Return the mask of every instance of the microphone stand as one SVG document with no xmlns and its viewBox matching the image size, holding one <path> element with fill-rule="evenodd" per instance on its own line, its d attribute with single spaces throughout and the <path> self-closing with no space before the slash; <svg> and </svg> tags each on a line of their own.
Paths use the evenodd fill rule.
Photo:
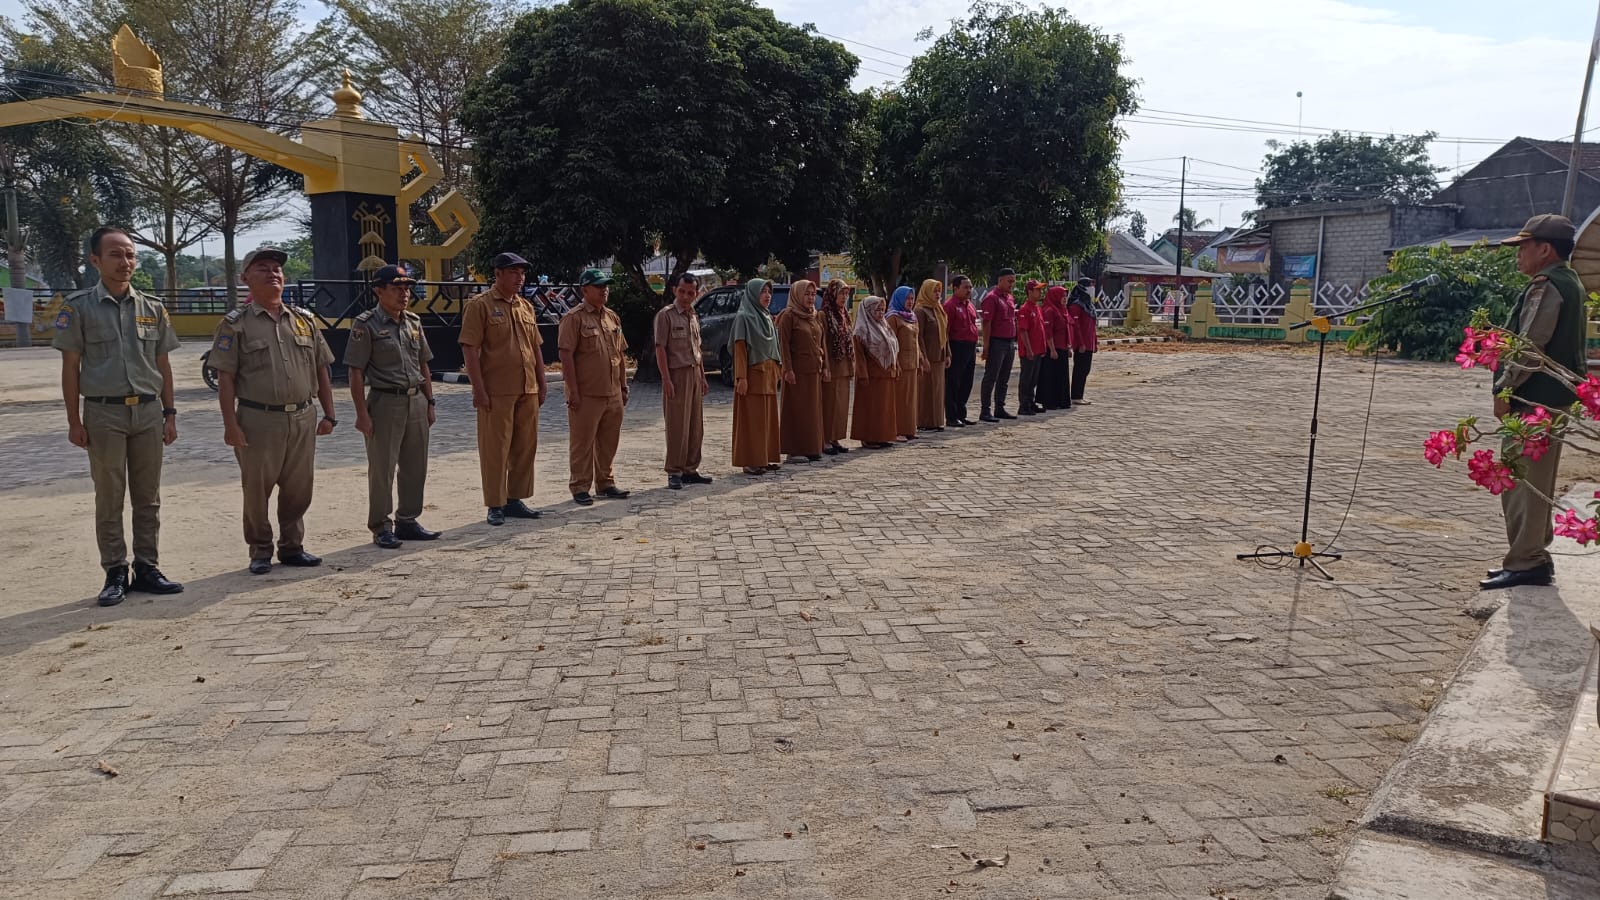
<svg viewBox="0 0 1600 900">
<path fill-rule="evenodd" d="M 1310 328 L 1319 334 L 1319 343 L 1308 451 L 1300 536 L 1291 551 L 1275 550 L 1236 554 L 1236 559 L 1294 559 L 1300 568 L 1311 566 L 1328 582 L 1336 579 L 1319 563 L 1319 559 L 1342 560 L 1342 554 L 1315 551 L 1308 537 L 1316 445 L 1318 435 L 1320 398 L 1328 333 L 1331 329 L 1331 319 L 1326 316 L 1314 316 L 1310 319 L 1290 325 L 1289 331 Z M 1415 296 L 1419 289 L 1430 284 L 1416 283 L 1403 287 L 1388 297 L 1352 309 L 1339 316 L 1344 318 Z"/>
</svg>

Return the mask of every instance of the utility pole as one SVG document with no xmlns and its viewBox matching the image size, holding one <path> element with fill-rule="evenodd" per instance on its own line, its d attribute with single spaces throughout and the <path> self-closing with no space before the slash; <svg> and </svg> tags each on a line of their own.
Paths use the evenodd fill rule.
<svg viewBox="0 0 1600 900">
<path fill-rule="evenodd" d="M 1187 156 L 1182 157 L 1180 180 L 1180 208 L 1178 216 L 1178 240 L 1175 249 L 1176 260 L 1173 305 L 1173 327 L 1177 328 L 1180 322 L 1183 249 L 1185 229 L 1185 211 Z"/>
<path fill-rule="evenodd" d="M 7 187 L 5 194 L 5 203 L 7 234 L 7 255 L 9 271 L 9 286 L 13 288 L 26 288 L 25 256 L 16 251 L 22 245 L 15 187 Z M 32 304 L 30 299 L 29 308 L 29 322 L 25 324 L 20 322 L 14 323 L 15 335 L 15 345 L 20 348 L 31 347 L 31 322 Z"/>
<path fill-rule="evenodd" d="M 1584 133 L 1585 119 L 1597 56 L 1600 56 L 1600 10 L 1597 10 L 1597 20 L 1586 68 L 1566 182 L 1561 214 L 1570 219 L 1573 213 L 1578 172 L 1580 163 L 1580 151 Z"/>
</svg>

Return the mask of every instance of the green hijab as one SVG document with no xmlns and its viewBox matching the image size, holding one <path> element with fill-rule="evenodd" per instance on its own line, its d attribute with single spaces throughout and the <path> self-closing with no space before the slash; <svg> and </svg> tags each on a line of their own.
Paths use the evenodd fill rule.
<svg viewBox="0 0 1600 900">
<path fill-rule="evenodd" d="M 768 282 L 762 279 L 753 279 L 746 283 L 741 305 L 733 320 L 730 341 L 746 341 L 749 365 L 754 366 L 767 360 L 781 361 L 781 354 L 772 315 L 759 304 L 759 296 Z"/>
</svg>

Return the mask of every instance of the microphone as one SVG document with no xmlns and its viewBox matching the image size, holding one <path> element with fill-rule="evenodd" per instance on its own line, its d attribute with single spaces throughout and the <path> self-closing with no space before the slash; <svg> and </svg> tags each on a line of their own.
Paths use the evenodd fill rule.
<svg viewBox="0 0 1600 900">
<path fill-rule="evenodd" d="M 1423 288 L 1438 286 L 1442 280 L 1438 274 L 1434 273 L 1401 286 L 1394 292 L 1394 296 L 1414 294 Z"/>
</svg>

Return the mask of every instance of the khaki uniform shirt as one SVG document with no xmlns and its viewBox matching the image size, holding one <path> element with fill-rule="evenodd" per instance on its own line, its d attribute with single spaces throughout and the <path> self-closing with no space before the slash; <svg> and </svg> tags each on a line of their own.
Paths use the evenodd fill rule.
<svg viewBox="0 0 1600 900">
<path fill-rule="evenodd" d="M 379 307 L 364 312 L 357 316 L 351 327 L 344 363 L 351 369 L 361 369 L 369 386 L 402 389 L 417 387 L 423 383 L 422 367 L 433 357 L 418 315 L 403 309 L 398 319 Z"/>
<path fill-rule="evenodd" d="M 654 321 L 654 340 L 656 345 L 664 348 L 669 369 L 675 369 L 698 366 L 703 363 L 701 336 L 699 318 L 692 305 L 686 314 L 679 310 L 676 301 L 658 312 Z"/>
<path fill-rule="evenodd" d="M 493 286 L 468 301 L 462 313 L 459 342 L 467 353 L 477 353 L 485 386 L 491 395 L 517 395 L 537 393 L 539 354 L 542 341 L 538 328 L 537 315 L 531 304 L 523 297 L 505 298 Z"/>
<path fill-rule="evenodd" d="M 779 316 L 776 323 L 782 355 L 782 363 L 785 370 L 807 375 L 821 372 L 826 365 L 826 354 L 824 346 L 824 322 L 821 315 L 814 313 L 808 316 L 785 309 Z"/>
<path fill-rule="evenodd" d="M 597 309 L 585 301 L 562 317 L 558 334 L 558 348 L 572 353 L 576 372 L 563 374 L 572 380 L 580 397 L 601 396 L 608 397 L 620 395 L 624 376 L 622 371 L 623 351 L 628 347 L 621 331 L 620 317 L 608 308 Z"/>
<path fill-rule="evenodd" d="M 251 302 L 224 316 L 217 329 L 208 363 L 219 371 L 234 373 L 237 398 L 261 404 L 282 405 L 306 402 L 317 394 L 320 370 L 335 360 L 314 315 L 308 311 L 285 304 L 276 320 L 259 303 Z"/>
<path fill-rule="evenodd" d="M 130 287 L 128 296 L 119 300 L 110 295 L 102 283 L 63 302 L 55 322 L 54 348 L 81 355 L 79 387 L 82 396 L 107 397 L 161 394 L 164 380 L 156 361 L 180 346 L 165 306 Z"/>
</svg>

